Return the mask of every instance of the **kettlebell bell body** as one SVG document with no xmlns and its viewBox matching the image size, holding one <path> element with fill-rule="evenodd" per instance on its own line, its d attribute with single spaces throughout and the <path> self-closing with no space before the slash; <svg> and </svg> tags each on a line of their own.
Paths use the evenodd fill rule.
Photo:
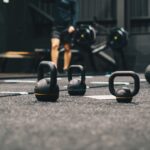
<svg viewBox="0 0 150 150">
<path fill-rule="evenodd" d="M 46 61 L 42 61 L 39 66 L 38 71 L 38 82 L 36 84 L 34 91 L 35 91 L 35 95 L 37 99 L 37 100 L 42 101 L 56 102 L 59 97 L 59 87 L 57 83 L 57 70 L 55 66 L 52 62 Z M 44 68 L 47 67 L 50 72 L 50 77 L 48 78 L 44 78 Z"/>
<path fill-rule="evenodd" d="M 117 102 L 124 103 L 130 103 L 132 100 L 133 96 L 134 96 L 139 92 L 140 86 L 140 81 L 139 77 L 135 72 L 131 71 L 117 71 L 113 73 L 112 73 L 110 77 L 109 78 L 109 90 L 112 95 L 116 96 L 116 98 Z M 120 77 L 123 76 L 125 77 L 128 76 L 133 78 L 134 80 L 134 88 L 133 90 L 129 89 L 131 88 L 125 87 L 120 88 L 122 89 L 116 90 L 115 89 L 114 81 L 116 77 Z"/>
<path fill-rule="evenodd" d="M 127 102 L 125 103 L 130 103 L 132 101 L 131 90 L 127 87 L 122 87 L 122 88 L 117 90 L 116 93 L 117 94 L 116 97 L 117 102 L 122 103 Z"/>
<path fill-rule="evenodd" d="M 68 87 L 67 86 L 69 95 L 76 96 L 80 96 L 84 95 L 86 91 L 85 76 L 85 72 L 83 66 L 79 65 L 72 65 L 68 70 L 68 82 L 69 80 Z M 72 79 L 73 71 L 76 70 L 80 71 L 81 75 L 81 79 Z"/>
</svg>

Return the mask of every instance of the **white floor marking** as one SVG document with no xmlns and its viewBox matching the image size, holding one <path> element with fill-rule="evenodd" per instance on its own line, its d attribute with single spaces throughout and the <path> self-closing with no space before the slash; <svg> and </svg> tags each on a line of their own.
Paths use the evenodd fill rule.
<svg viewBox="0 0 150 150">
<path fill-rule="evenodd" d="M 7 83 L 36 83 L 38 81 L 36 80 L 24 80 L 12 79 L 8 79 L 6 80 L 0 80 L 0 82 Z M 62 80 L 62 78 L 57 78 L 57 80 Z"/>
<path fill-rule="evenodd" d="M 112 95 L 92 95 L 90 96 L 83 96 L 85 97 L 94 99 L 103 100 L 107 100 L 116 99 L 116 97 Z"/>
<path fill-rule="evenodd" d="M 87 79 L 89 79 L 93 78 L 93 76 L 86 76 Z"/>
<path fill-rule="evenodd" d="M 63 79 L 58 77 L 57 80 L 61 80 Z"/>
<path fill-rule="evenodd" d="M 146 82 L 146 79 L 140 79 L 140 82 Z"/>
<path fill-rule="evenodd" d="M 89 82 L 92 84 L 97 84 L 108 85 L 110 83 L 106 82 L 100 82 L 97 81 L 93 82 Z M 114 82 L 115 85 L 130 85 L 130 83 L 128 82 Z"/>
<path fill-rule="evenodd" d="M 38 81 L 30 80 L 3 80 L 4 83 L 36 83 Z"/>
<path fill-rule="evenodd" d="M 26 95 L 30 94 L 27 92 L 17 92 L 5 91 L 1 91 L 0 94 L 15 94 Z"/>
<path fill-rule="evenodd" d="M 110 74 L 106 74 L 105 77 L 110 77 L 112 75 Z"/>
</svg>

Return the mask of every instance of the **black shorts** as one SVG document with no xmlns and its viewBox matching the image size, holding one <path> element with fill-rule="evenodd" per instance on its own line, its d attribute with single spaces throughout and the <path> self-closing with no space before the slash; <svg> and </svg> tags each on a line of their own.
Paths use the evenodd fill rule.
<svg viewBox="0 0 150 150">
<path fill-rule="evenodd" d="M 51 38 L 56 38 L 60 39 L 61 43 L 65 44 L 66 43 L 71 44 L 72 38 L 72 34 L 70 34 L 67 32 L 67 28 L 63 27 L 59 27 L 55 26 L 56 27 L 52 27 L 51 34 Z"/>
</svg>

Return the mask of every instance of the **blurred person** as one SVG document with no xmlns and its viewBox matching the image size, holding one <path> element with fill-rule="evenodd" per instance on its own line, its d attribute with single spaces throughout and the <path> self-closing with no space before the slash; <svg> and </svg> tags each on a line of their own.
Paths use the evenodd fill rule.
<svg viewBox="0 0 150 150">
<path fill-rule="evenodd" d="M 77 0 L 55 0 L 54 5 L 54 11 L 55 9 L 54 17 L 54 21 L 52 26 L 51 37 L 51 60 L 56 66 L 57 68 L 58 59 L 59 55 L 59 51 L 60 43 L 63 43 L 64 49 L 65 49 L 64 54 L 64 62 L 63 71 L 66 72 L 70 64 L 72 54 L 71 51 L 71 35 L 75 30 L 75 26 L 77 19 Z M 67 35 L 66 35 L 62 37 L 62 33 L 65 31 L 67 31 Z"/>
</svg>

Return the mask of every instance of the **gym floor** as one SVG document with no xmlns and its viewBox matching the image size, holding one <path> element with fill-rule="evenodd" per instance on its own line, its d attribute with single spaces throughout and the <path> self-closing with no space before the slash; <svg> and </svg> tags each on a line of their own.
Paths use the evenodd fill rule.
<svg viewBox="0 0 150 150">
<path fill-rule="evenodd" d="M 38 102 L 33 94 L 28 94 L 28 92 L 33 92 L 36 80 L 36 77 L 28 76 L 30 78 L 25 78 L 21 74 L 19 79 L 15 74 L 1 74 L 0 85 L 0 149 L 5 150 L 11 149 L 12 150 L 53 150 L 51 149 L 58 150 L 112 150 L 150 150 L 150 98 L 149 100 L 150 85 L 144 80 L 144 76 L 140 73 L 141 84 L 139 93 L 133 98 L 132 103 L 124 104 L 117 103 L 116 101 L 111 95 L 108 89 L 108 76 L 87 76 L 86 81 L 87 86 L 92 88 L 88 88 L 86 94 L 83 96 L 69 96 L 66 90 L 67 82 L 68 82 L 66 77 L 58 77 L 58 83 L 61 89 L 59 98 L 57 103 L 45 102 Z M 122 81 L 122 84 L 129 85 L 132 89 L 133 84 L 129 84 L 132 80 L 128 78 L 123 78 L 116 82 Z M 125 85 L 117 85 L 116 88 L 124 86 Z M 14 92 L 23 92 L 18 95 Z"/>
</svg>

